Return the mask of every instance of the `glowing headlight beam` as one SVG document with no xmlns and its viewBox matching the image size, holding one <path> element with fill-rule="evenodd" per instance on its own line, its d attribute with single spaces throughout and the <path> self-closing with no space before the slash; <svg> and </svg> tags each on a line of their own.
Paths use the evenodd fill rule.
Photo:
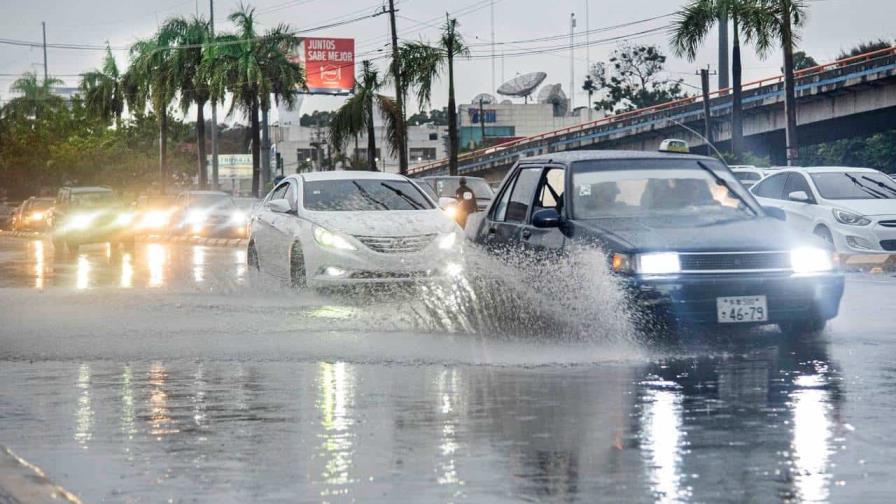
<svg viewBox="0 0 896 504">
<path fill-rule="evenodd" d="M 831 253 L 824 249 L 813 247 L 802 247 L 790 251 L 792 269 L 796 273 L 813 273 L 828 272 L 833 270 L 833 262 Z"/>
<path fill-rule="evenodd" d="M 356 247 L 352 244 L 344 237 L 319 226 L 315 226 L 313 231 L 313 235 L 316 242 L 323 247 L 344 250 L 356 250 Z"/>
<path fill-rule="evenodd" d="M 638 273 L 650 275 L 657 274 L 675 274 L 681 271 L 680 263 L 678 254 L 674 252 L 663 252 L 659 253 L 652 253 L 642 254 L 638 256 Z"/>
</svg>

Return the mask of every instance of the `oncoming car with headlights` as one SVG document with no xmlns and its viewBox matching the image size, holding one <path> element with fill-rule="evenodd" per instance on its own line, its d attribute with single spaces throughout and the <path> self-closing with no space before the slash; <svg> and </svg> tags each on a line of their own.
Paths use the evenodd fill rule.
<svg viewBox="0 0 896 504">
<path fill-rule="evenodd" d="M 173 219 L 175 232 L 192 236 L 229 238 L 242 238 L 246 236 L 246 228 L 248 221 L 248 214 L 236 206 L 232 197 L 227 193 L 215 191 L 184 191 L 178 195 L 176 202 L 177 210 Z"/>
<path fill-rule="evenodd" d="M 342 171 L 308 173 L 289 176 L 269 193 L 251 220 L 247 255 L 250 268 L 287 280 L 295 287 L 321 287 L 341 285 L 447 280 L 460 273 L 460 228 L 414 183 L 403 176 L 377 172 Z"/>
<path fill-rule="evenodd" d="M 111 189 L 104 187 L 64 187 L 59 189 L 51 215 L 49 224 L 52 230 L 52 236 L 55 248 L 60 252 L 64 248 L 73 253 L 77 252 L 80 246 L 85 244 L 109 242 L 115 245 L 119 244 L 132 249 L 134 242 L 133 223 L 135 215 L 133 211 L 121 203 L 116 195 Z"/>
<path fill-rule="evenodd" d="M 835 264 L 833 254 L 821 240 L 809 233 L 795 232 L 779 219 L 781 212 L 764 210 L 723 163 L 708 157 L 685 154 L 615 151 L 580 151 L 522 159 L 511 169 L 490 209 L 468 224 L 468 234 L 475 242 L 498 255 L 524 249 L 550 260 L 562 260 L 564 253 L 578 246 L 597 248 L 605 253 L 607 269 L 618 277 L 634 307 L 648 319 L 700 324 L 741 325 L 779 324 L 786 332 L 807 332 L 819 330 L 838 313 L 844 281 Z"/>
</svg>

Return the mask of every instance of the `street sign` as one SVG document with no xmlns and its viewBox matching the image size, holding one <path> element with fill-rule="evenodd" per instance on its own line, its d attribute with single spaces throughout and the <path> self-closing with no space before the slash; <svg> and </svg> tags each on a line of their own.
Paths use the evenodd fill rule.
<svg viewBox="0 0 896 504">
<path fill-rule="evenodd" d="M 311 94 L 347 94 L 351 92 L 354 84 L 354 39 L 334 38 L 314 38 L 308 37 L 303 40 L 303 53 L 307 88 Z"/>
</svg>

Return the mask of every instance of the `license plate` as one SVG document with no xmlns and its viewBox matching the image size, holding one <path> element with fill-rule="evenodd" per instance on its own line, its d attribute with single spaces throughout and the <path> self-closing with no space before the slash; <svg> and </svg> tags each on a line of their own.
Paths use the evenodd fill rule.
<svg viewBox="0 0 896 504">
<path fill-rule="evenodd" d="M 738 296 L 734 297 L 721 297 L 717 298 L 717 311 L 719 323 L 739 323 L 762 322 L 768 321 L 768 309 L 766 296 Z"/>
</svg>

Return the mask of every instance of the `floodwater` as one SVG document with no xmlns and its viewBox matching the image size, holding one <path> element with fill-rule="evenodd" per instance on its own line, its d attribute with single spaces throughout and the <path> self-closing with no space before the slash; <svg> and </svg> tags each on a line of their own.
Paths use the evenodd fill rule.
<svg viewBox="0 0 896 504">
<path fill-rule="evenodd" d="M 822 336 L 787 342 L 773 329 L 698 339 L 663 348 L 638 341 L 613 314 L 622 309 L 607 291 L 583 304 L 561 299 L 544 317 L 575 308 L 577 322 L 551 333 L 551 323 L 509 323 L 530 299 L 524 291 L 477 297 L 478 312 L 450 318 L 452 292 L 375 293 L 362 299 L 339 293 L 295 293 L 275 285 L 251 286 L 242 249 L 144 244 L 125 256 L 103 247 L 87 248 L 79 256 L 57 261 L 45 241 L 0 238 L 0 441 L 88 502 L 893 502 L 896 443 L 891 438 L 896 378 L 896 278 L 850 275 L 842 314 Z M 552 284 L 542 293 L 557 298 L 560 286 Z M 491 331 L 497 325 L 516 327 L 498 335 Z M 608 307 L 582 311 L 602 299 Z M 598 319 L 591 329 L 582 319 Z"/>
</svg>

